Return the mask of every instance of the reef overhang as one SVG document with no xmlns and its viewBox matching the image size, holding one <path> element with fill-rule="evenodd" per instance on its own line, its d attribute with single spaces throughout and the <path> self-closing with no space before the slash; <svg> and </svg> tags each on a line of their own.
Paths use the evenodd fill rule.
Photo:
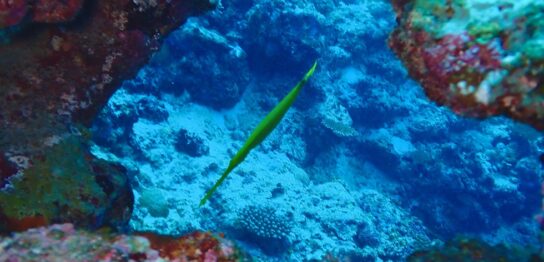
<svg viewBox="0 0 544 262">
<path fill-rule="evenodd" d="M 124 226 L 130 217 L 133 199 L 128 179 L 122 167 L 96 158 L 89 151 L 89 134 L 86 128 L 124 80 L 133 76 L 159 46 L 163 37 L 183 23 L 189 16 L 199 14 L 213 8 L 216 3 L 212 0 L 160 0 L 152 1 L 140 0 L 96 1 L 73 0 L 65 1 L 16 0 L 0 3 L 0 98 L 0 232 L 23 230 L 29 227 L 60 222 L 70 222 L 86 227 L 112 226 L 117 227 Z"/>
</svg>

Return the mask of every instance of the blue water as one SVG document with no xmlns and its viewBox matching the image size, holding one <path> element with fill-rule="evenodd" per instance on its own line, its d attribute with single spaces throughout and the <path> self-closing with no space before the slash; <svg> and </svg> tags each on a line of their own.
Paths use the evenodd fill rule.
<svg viewBox="0 0 544 262">
<path fill-rule="evenodd" d="M 135 210 L 130 224 L 133 229 L 178 235 L 197 230 L 223 232 L 250 254 L 264 261 L 300 261 L 319 260 L 328 255 L 353 261 L 401 260 L 415 250 L 439 244 L 458 234 L 477 237 L 492 243 L 506 242 L 524 245 L 537 244 L 538 228 L 532 217 L 539 209 L 542 170 L 537 158 L 544 148 L 544 137 L 530 128 L 503 118 L 494 118 L 483 121 L 461 118 L 429 101 L 386 45 L 386 39 L 394 24 L 394 17 L 388 1 L 372 0 L 360 1 L 319 0 L 297 1 L 265 0 L 224 0 L 217 10 L 190 21 L 170 36 L 146 67 L 115 94 L 94 124 L 94 152 L 97 156 L 122 163 L 129 170 L 136 197 Z M 273 133 L 239 165 L 203 208 L 198 207 L 199 201 L 221 174 L 254 127 L 298 81 L 317 58 L 318 69 L 293 106 Z"/>
</svg>

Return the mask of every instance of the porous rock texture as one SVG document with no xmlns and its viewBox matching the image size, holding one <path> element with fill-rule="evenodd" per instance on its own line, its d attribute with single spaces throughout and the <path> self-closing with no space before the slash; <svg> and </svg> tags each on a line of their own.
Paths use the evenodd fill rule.
<svg viewBox="0 0 544 262">
<path fill-rule="evenodd" d="M 160 43 L 163 36 L 176 28 L 190 16 L 210 9 L 215 5 L 206 0 L 174 1 L 133 1 L 129 0 L 109 1 L 29 1 L 0 1 L 0 46 L 0 231 L 22 230 L 29 227 L 57 222 L 72 222 L 89 228 L 107 225 L 116 227 L 124 225 L 130 216 L 133 199 L 132 192 L 123 168 L 103 160 L 99 160 L 89 153 L 87 140 L 90 136 L 85 126 L 89 124 L 123 80 L 134 75 Z"/>
</svg>

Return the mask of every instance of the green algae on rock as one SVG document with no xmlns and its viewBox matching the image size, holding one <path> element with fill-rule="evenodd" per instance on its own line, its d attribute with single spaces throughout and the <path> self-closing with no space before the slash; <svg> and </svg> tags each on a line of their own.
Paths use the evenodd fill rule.
<svg viewBox="0 0 544 262">
<path fill-rule="evenodd" d="M 60 143 L 47 148 L 43 155 L 34 158 L 33 163 L 25 171 L 23 176 L 10 178 L 10 185 L 14 190 L 6 190 L 0 191 L 0 209 L 5 217 L 0 224 L 0 231 L 8 231 L 9 228 L 20 227 L 24 228 L 25 218 L 36 218 L 35 222 L 40 221 L 45 224 L 61 220 L 59 215 L 69 211 L 70 214 L 61 215 L 66 219 L 72 220 L 77 225 L 100 226 L 102 221 L 117 221 L 122 223 L 130 218 L 132 206 L 128 205 L 133 202 L 131 189 L 124 174 L 124 168 L 119 166 L 115 169 L 106 161 L 93 158 L 88 152 L 87 146 L 76 136 L 71 136 L 63 139 Z M 122 226 L 113 224 L 109 223 L 110 226 Z"/>
</svg>

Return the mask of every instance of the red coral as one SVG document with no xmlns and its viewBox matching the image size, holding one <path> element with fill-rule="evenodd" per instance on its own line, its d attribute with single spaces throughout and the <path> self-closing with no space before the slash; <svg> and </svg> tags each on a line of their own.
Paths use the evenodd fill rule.
<svg viewBox="0 0 544 262">
<path fill-rule="evenodd" d="M 21 21 L 25 16 L 27 12 L 27 0 L 0 0 L 0 28 L 12 26 L 17 24 L 21 22 Z"/>
<path fill-rule="evenodd" d="M 457 63 L 457 58 L 461 55 L 465 48 L 467 35 L 447 35 L 437 43 L 423 50 L 423 56 L 426 66 L 433 75 L 446 81 L 451 75 L 460 71 L 461 67 Z"/>
<path fill-rule="evenodd" d="M 500 68 L 500 61 L 499 53 L 494 49 L 487 45 L 477 44 L 470 44 L 474 41 L 467 33 L 458 35 L 446 35 L 435 44 L 423 50 L 423 56 L 427 67 L 434 77 L 438 77 L 440 81 L 451 82 L 453 76 L 459 77 L 459 73 L 463 76 L 472 75 L 478 75 L 476 83 L 480 82 L 484 74 L 491 70 Z"/>
<path fill-rule="evenodd" d="M 452 84 L 456 85 L 461 81 L 465 82 L 466 86 L 478 86 L 485 77 L 487 73 L 500 68 L 500 55 L 493 43 L 486 45 L 475 43 L 473 38 L 467 34 L 446 35 L 438 40 L 432 39 L 425 31 L 415 31 L 405 28 L 399 28 L 393 32 L 389 41 L 390 47 L 405 61 L 409 61 L 408 66 L 411 75 L 422 83 L 427 95 L 438 103 L 449 105 L 456 113 L 472 116 L 488 115 L 497 113 L 497 107 L 478 103 L 473 96 L 467 96 L 459 93 L 457 89 L 449 88 Z"/>
</svg>

